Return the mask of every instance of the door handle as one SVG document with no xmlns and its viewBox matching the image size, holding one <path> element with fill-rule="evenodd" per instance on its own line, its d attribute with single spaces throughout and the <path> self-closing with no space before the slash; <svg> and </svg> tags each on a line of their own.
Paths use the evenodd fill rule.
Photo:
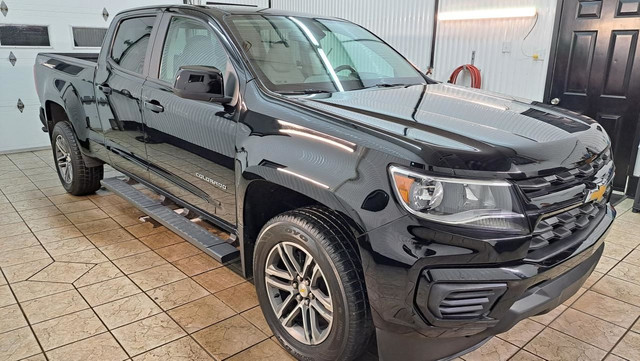
<svg viewBox="0 0 640 361">
<path fill-rule="evenodd" d="M 106 84 L 100 84 L 99 86 L 98 84 L 98 89 L 104 93 L 104 94 L 109 95 L 112 93 L 112 88 L 111 88 Z"/>
<path fill-rule="evenodd" d="M 149 110 L 156 113 L 159 113 L 164 111 L 164 107 L 154 100 L 150 101 L 144 101 L 144 107 Z"/>
<path fill-rule="evenodd" d="M 560 103 L 560 99 L 558 98 L 554 98 L 549 102 L 553 105 L 558 105 Z"/>
</svg>

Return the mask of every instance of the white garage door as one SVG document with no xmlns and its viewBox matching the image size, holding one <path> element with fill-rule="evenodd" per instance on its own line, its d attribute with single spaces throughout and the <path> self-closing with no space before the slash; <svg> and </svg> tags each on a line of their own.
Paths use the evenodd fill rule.
<svg viewBox="0 0 640 361">
<path fill-rule="evenodd" d="M 38 52 L 99 52 L 99 46 L 86 46 L 98 44 L 103 29 L 107 28 L 115 15 L 124 9 L 149 5 L 173 3 L 183 3 L 180 0 L 10 0 L 4 0 L 0 17 L 0 94 L 0 153 L 49 146 L 48 137 L 40 130 L 41 126 L 38 116 L 40 106 L 33 82 L 33 65 Z M 23 105 L 22 111 L 17 107 L 19 100 Z M 15 65 L 9 60 L 15 56 Z"/>
</svg>

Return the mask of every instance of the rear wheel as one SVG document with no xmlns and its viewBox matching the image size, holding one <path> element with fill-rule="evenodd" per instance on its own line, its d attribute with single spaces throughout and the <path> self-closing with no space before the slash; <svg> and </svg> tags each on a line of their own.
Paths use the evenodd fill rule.
<svg viewBox="0 0 640 361">
<path fill-rule="evenodd" d="M 55 124 L 52 134 L 52 148 L 58 174 L 61 182 L 66 191 L 74 195 L 84 195 L 93 193 L 100 188 L 100 181 L 103 176 L 103 166 L 91 167 L 87 167 L 85 163 L 72 128 L 69 123 L 63 121 Z"/>
<path fill-rule="evenodd" d="M 254 267 L 255 283 L 261 308 L 274 334 L 286 349 L 297 358 L 308 360 L 352 360 L 364 351 L 373 332 L 373 328 L 360 260 L 355 248 L 354 234 L 339 215 L 328 209 L 320 207 L 308 207 L 288 212 L 274 218 L 265 225 L 259 235 L 254 256 Z"/>
</svg>

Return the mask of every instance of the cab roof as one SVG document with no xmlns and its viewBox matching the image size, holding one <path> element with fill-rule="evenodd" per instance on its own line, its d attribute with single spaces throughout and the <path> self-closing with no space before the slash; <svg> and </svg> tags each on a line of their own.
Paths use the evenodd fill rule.
<svg viewBox="0 0 640 361">
<path fill-rule="evenodd" d="M 178 8 L 185 9 L 195 9 L 203 11 L 209 14 L 215 18 L 221 18 L 227 15 L 261 15 L 284 16 L 293 16 L 315 18 L 322 17 L 320 18 L 328 19 L 345 20 L 339 18 L 328 16 L 313 14 L 271 8 L 267 8 L 250 5 L 232 4 L 213 3 L 209 5 L 178 5 L 174 4 L 168 5 L 160 5 L 140 7 L 129 9 L 122 12 L 123 13 L 133 11 L 155 9 L 174 9 Z"/>
</svg>

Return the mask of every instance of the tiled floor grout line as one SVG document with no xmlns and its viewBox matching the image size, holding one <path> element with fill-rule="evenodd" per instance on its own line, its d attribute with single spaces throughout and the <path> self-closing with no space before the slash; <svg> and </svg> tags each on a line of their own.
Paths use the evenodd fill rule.
<svg viewBox="0 0 640 361">
<path fill-rule="evenodd" d="M 174 267 L 187 277 L 146 291 L 145 291 L 138 285 L 119 267 L 114 263 L 117 268 L 132 282 L 141 290 L 141 292 L 151 299 L 162 312 L 174 322 L 185 332 L 186 336 L 180 337 L 179 339 L 186 337 L 190 338 L 204 350 L 209 355 L 215 360 L 218 359 L 193 336 L 194 334 L 211 326 L 237 316 L 244 318 L 241 314 L 241 312 L 237 312 L 233 309 L 234 314 L 223 319 L 218 320 L 213 324 L 205 327 L 192 333 L 189 332 L 168 313 L 170 311 L 184 305 L 177 306 L 173 308 L 165 310 L 151 297 L 146 292 L 174 283 L 181 281 L 185 279 L 190 279 L 201 287 L 206 290 L 208 294 L 190 302 L 193 302 L 204 297 L 213 296 L 217 298 L 214 293 L 209 290 L 194 279 L 194 277 L 198 275 L 190 276 L 188 275 L 174 265 L 173 263 L 192 256 L 188 256 L 171 262 L 155 251 L 158 249 L 150 249 L 150 250 L 160 257 L 166 262 Z M 162 347 L 177 340 L 172 340 L 145 351 L 143 353 Z M 205 271 L 199 274 L 203 274 L 222 267 L 228 267 L 222 263 L 222 265 L 211 270 Z M 269 336 L 265 334 L 262 330 L 258 329 L 259 332 L 265 336 L 265 340 L 270 340 Z M 238 285 L 234 285 L 229 287 L 218 290 L 216 293 L 229 289 Z M 243 349 L 234 354 L 227 357 L 229 358 L 246 350 Z M 150 267 L 150 268 L 131 273 L 132 274 L 150 269 L 155 267 Z M 138 237 L 134 236 L 136 240 L 140 241 Z M 129 323 L 129 324 L 141 321 L 139 320 Z M 228 307 L 224 301 L 219 300 Z M 155 316 L 155 315 L 144 318 L 145 319 Z M 122 257 L 123 258 L 129 257 L 133 255 Z M 170 248 L 171 245 L 165 246 Z M 137 354 L 132 357 L 138 356 Z"/>
<path fill-rule="evenodd" d="M 112 333 L 93 308 L 78 289 L 73 283 L 70 283 L 73 288 L 80 296 L 83 300 L 88 306 L 89 308 L 98 319 L 102 323 L 105 328 L 112 336 L 120 346 L 128 357 L 132 357 L 128 353 Z M 22 308 L 22 306 L 18 300 L 14 292 L 14 297 L 16 298 L 16 302 L 18 303 L 23 315 L 29 326 L 33 335 L 37 342 L 46 360 L 50 359 L 42 346 L 40 340 L 35 332 L 33 328 L 30 320 L 28 319 L 26 314 Z M 45 268 L 56 262 L 55 258 L 53 257 L 40 240 L 35 234 L 35 233 L 31 228 L 26 222 L 20 213 L 18 212 L 20 217 L 27 226 L 32 234 L 38 241 L 40 245 L 49 256 L 53 262 L 38 271 L 33 275 L 25 280 L 26 281 L 37 274 Z M 57 207 L 59 205 L 53 204 L 71 224 L 75 226 L 75 224 L 69 220 L 65 213 Z M 56 347 L 60 348 L 86 339 L 98 335 L 94 335 L 89 337 L 74 341 L 74 342 Z M 94 263 L 94 266 L 90 269 L 77 278 L 76 277 L 76 281 L 83 276 L 92 269 L 98 265 Z M 44 297 L 50 296 L 56 294 L 65 292 L 67 291 L 62 291 L 64 292 L 60 292 L 43 296 Z M 94 246 L 102 255 L 101 250 Z M 66 314 L 59 317 L 64 317 L 70 314 Z M 110 259 L 106 255 L 102 254 L 104 255 L 106 259 Z M 49 321 L 50 319 L 46 320 L 41 322 Z M 50 350 L 47 350 L 50 351 L 57 348 L 54 348 Z M 49 201 L 52 200 L 48 197 Z M 58 317 L 54 317 L 53 319 L 58 318 Z M 60 228 L 62 227 L 57 227 Z M 62 241 L 64 240 L 59 240 Z M 37 299 L 39 298 L 34 298 Z"/>
<path fill-rule="evenodd" d="M 621 337 L 616 343 L 617 346 L 617 344 L 624 336 L 629 331 L 630 331 L 633 324 L 628 328 L 623 327 L 597 317 L 576 309 L 575 308 L 567 307 L 568 308 L 561 313 L 563 313 L 570 309 L 592 317 L 594 317 L 611 324 L 619 327 L 625 329 L 625 333 Z M 597 345 L 590 343 L 586 341 L 579 340 L 577 337 L 567 334 L 567 333 L 553 327 L 549 323 L 549 327 L 555 331 L 559 332 L 567 336 L 572 337 L 580 341 L 588 344 L 601 350 L 606 352 L 610 352 L 615 346 L 610 350 L 607 350 Z"/>
<path fill-rule="evenodd" d="M 520 349 L 529 352 L 524 348 L 528 345 L 533 342 L 534 339 L 543 332 L 547 329 L 549 328 L 554 329 L 550 327 L 550 324 L 560 317 L 561 317 L 564 312 L 569 308 L 567 307 L 566 309 L 561 312 L 554 318 L 547 323 L 549 324 L 543 324 L 544 327 L 533 337 L 524 344 Z M 532 352 L 531 353 L 538 357 L 542 358 L 542 357 Z M 573 337 L 569 335 L 568 335 L 566 336 Z"/>
<path fill-rule="evenodd" d="M 613 355 L 618 356 L 619 355 L 614 354 L 613 351 L 627 335 L 630 332 L 635 332 L 631 330 L 633 326 L 636 322 L 640 322 L 640 316 L 638 316 L 634 322 L 633 322 L 631 327 L 628 328 L 625 332 L 617 341 L 611 349 L 605 356 L 604 359 L 606 359 L 609 355 L 613 354 Z M 624 359 L 621 355 L 619 357 Z"/>
<path fill-rule="evenodd" d="M 509 341 L 499 337 L 500 335 L 501 334 L 495 336 L 506 342 L 517 347 L 519 349 L 507 360 L 511 360 L 521 351 L 528 352 L 530 351 L 525 350 L 525 347 L 547 328 L 547 326 L 538 322 L 540 324 L 544 327 L 539 331 L 532 337 L 523 345 L 521 346 L 515 345 L 514 343 L 510 342 Z M 541 358 L 543 357 L 536 355 L 537 356 Z M 560 316 L 559 314 L 558 317 Z M 533 321 L 536 322 L 538 321 Z"/>
<path fill-rule="evenodd" d="M 126 273 L 116 264 L 108 257 L 107 257 L 115 266 L 118 269 L 122 272 L 124 276 L 138 288 L 142 294 L 143 294 L 153 302 L 161 311 L 160 313 L 146 317 L 142 319 L 134 321 L 125 325 L 118 326 L 116 329 L 144 320 L 149 318 L 154 317 L 162 313 L 163 313 L 177 325 L 182 329 L 184 333 L 185 331 L 185 336 L 180 337 L 177 339 L 168 341 L 161 344 L 149 350 L 146 350 L 139 354 L 133 355 L 133 356 L 129 354 L 129 352 L 125 350 L 126 354 L 131 358 L 136 357 L 149 351 L 154 349 L 159 348 L 177 340 L 178 340 L 187 336 L 191 336 L 184 328 L 169 315 L 167 311 L 162 308 L 159 303 L 147 294 L 145 290 L 144 290 L 135 282 L 128 276 L 130 275 Z M 171 262 L 169 262 L 163 257 L 155 252 L 156 251 L 152 249 L 150 249 L 169 264 L 171 264 Z M 178 271 L 182 273 L 187 278 L 189 278 L 189 276 L 185 274 L 185 273 L 178 269 Z M 120 344 L 120 342 L 116 337 L 116 340 L 120 345 L 124 350 L 124 346 Z M 139 241 L 139 238 L 132 234 L 132 235 L 136 238 L 134 239 Z M 155 267 L 151 267 L 147 269 L 144 270 L 146 270 L 151 269 Z M 174 282 L 177 282 L 183 280 L 184 278 L 177 281 Z M 126 257 L 121 257 L 123 258 L 130 257 L 128 256 L 124 256 Z M 134 274 L 138 272 L 134 272 L 130 274 Z M 141 271 L 137 271 L 140 272 L 145 271 L 143 270 Z M 160 286 L 156 288 L 163 287 L 161 286 Z M 121 243 L 123 242 L 119 242 L 117 243 Z M 208 289 L 207 292 L 209 292 Z M 207 353 L 209 353 L 208 350 Z M 132 256 L 134 255 L 129 255 Z M 115 339 L 115 334 L 114 337 Z"/>
<path fill-rule="evenodd" d="M 133 357 L 129 353 L 120 342 L 116 336 L 112 332 L 101 317 L 95 310 L 93 306 L 87 301 L 85 297 L 76 286 L 72 284 L 73 287 L 83 300 L 89 307 L 98 320 L 101 322 L 107 331 L 111 336 L 116 342 L 127 356 L 130 360 Z M 60 347 L 67 346 L 83 340 L 88 339 L 86 338 L 81 340 L 77 340 L 69 344 Z M 89 337 L 94 337 L 103 333 L 98 334 Z"/>
<path fill-rule="evenodd" d="M 132 357 L 120 342 L 117 337 L 113 334 L 111 329 L 108 328 L 106 324 L 98 314 L 95 310 L 93 306 L 87 301 L 84 295 L 80 292 L 79 288 L 83 288 L 81 287 L 77 287 L 74 283 L 70 283 L 83 300 L 86 303 L 93 313 L 97 318 L 103 325 L 107 331 L 113 338 L 116 341 L 128 358 L 132 358 Z M 121 272 L 122 272 L 124 277 L 126 277 L 126 274 L 115 265 L 111 259 L 104 254 L 100 248 L 96 247 L 94 243 L 89 240 L 86 235 L 82 232 L 80 232 L 84 235 L 82 237 L 86 238 L 98 251 L 101 254 L 115 267 Z M 61 347 L 67 346 L 83 340 L 87 339 L 86 337 L 85 339 L 77 340 L 73 342 L 66 345 L 60 346 Z M 76 225 L 72 222 L 70 221 L 73 226 L 77 229 L 78 229 Z M 90 199 L 89 199 L 92 203 L 98 207 L 98 205 Z M 105 281 L 100 281 L 102 282 L 93 283 L 95 284 L 103 282 L 107 282 Z M 76 281 L 81 278 L 82 277 L 77 277 Z M 98 335 L 94 335 L 89 337 L 93 337 Z M 54 204 L 57 208 L 58 205 Z M 96 264 L 95 263 L 94 267 L 98 265 Z M 90 285 L 86 285 L 84 286 L 88 286 Z M 112 301 L 116 301 L 118 300 L 114 300 Z M 132 282 L 134 281 L 129 280 Z M 69 202 L 72 203 L 74 202 Z M 55 263 L 55 258 L 54 261 Z M 120 277 L 115 277 L 118 278 Z"/>
<path fill-rule="evenodd" d="M 218 359 L 208 350 L 193 337 L 193 334 L 201 330 L 191 333 L 190 333 L 178 322 L 169 314 L 169 311 L 178 308 L 184 305 L 177 306 L 173 308 L 165 310 L 151 297 L 143 290 L 136 284 L 141 291 L 145 295 L 152 300 L 160 310 L 185 332 L 185 336 L 183 336 L 175 340 L 171 340 L 167 342 L 145 351 L 141 354 L 157 349 L 177 340 L 187 337 L 191 338 L 194 342 L 200 346 L 205 352 L 215 360 Z M 208 294 L 197 299 L 191 301 L 189 302 L 193 302 L 202 298 L 210 296 L 216 296 L 214 294 L 205 288 L 196 281 L 192 279 L 192 277 L 187 275 L 179 269 L 180 273 L 181 272 L 188 278 L 195 282 L 206 290 Z M 219 323 L 236 316 L 240 316 L 240 313 L 235 313 L 235 314 L 223 319 L 218 320 L 215 324 Z M 161 257 L 167 262 L 175 267 L 172 263 L 168 261 L 163 257 L 158 254 Z M 185 279 L 181 279 L 168 284 L 170 284 L 184 280 Z M 155 289 L 168 285 L 167 284 L 154 288 Z M 155 316 L 155 315 L 144 318 L 146 319 Z M 142 320 L 138 320 L 131 323 L 138 322 Z M 129 278 L 131 282 L 136 283 Z M 127 277 L 129 276 L 126 274 L 124 275 Z M 212 326 L 213 324 L 204 328 Z M 121 273 L 123 271 L 120 269 Z M 131 273 L 133 274 L 137 272 Z M 150 291 L 154 289 L 150 289 Z M 239 351 L 241 352 L 245 350 Z M 258 331 L 262 332 L 261 330 Z"/>
<path fill-rule="evenodd" d="M 54 258 L 53 262 L 41 269 L 25 280 L 25 281 L 36 282 L 50 283 L 65 284 L 73 284 L 73 282 L 69 283 L 68 282 L 50 281 L 31 280 L 35 276 L 41 271 L 48 267 L 54 263 L 77 264 L 93 265 L 89 269 L 76 278 L 76 280 L 82 277 L 92 270 L 94 268 L 97 266 L 97 263 L 75 262 L 62 262 L 56 261 Z M 72 252 L 68 254 L 76 253 L 77 252 Z"/>
<path fill-rule="evenodd" d="M 7 279 L 7 284 L 23 316 L 26 323 L 30 330 L 32 335 L 41 351 L 47 361 L 49 360 L 39 339 L 36 334 L 34 330 L 31 322 L 27 317 L 22 305 L 18 299 L 12 287 L 8 280 Z M 31 357 L 37 355 L 31 355 L 26 357 L 25 358 Z M 5 279 L 6 281 L 6 276 Z"/>
<path fill-rule="evenodd" d="M 24 311 L 21 303 L 17 297 L 14 292 L 14 296 L 22 312 L 25 319 L 31 330 L 32 334 L 39 346 L 44 356 L 46 361 L 50 360 L 42 345 L 40 340 L 32 326 L 31 322 Z M 51 265 L 56 262 L 55 259 L 44 246 L 44 244 L 36 237 L 35 233 L 27 223 L 18 211 L 19 216 L 29 229 L 32 235 L 38 242 L 42 248 L 47 254 L 53 262 L 49 264 L 35 273 L 24 281 L 28 281 L 32 277 Z"/>
</svg>

